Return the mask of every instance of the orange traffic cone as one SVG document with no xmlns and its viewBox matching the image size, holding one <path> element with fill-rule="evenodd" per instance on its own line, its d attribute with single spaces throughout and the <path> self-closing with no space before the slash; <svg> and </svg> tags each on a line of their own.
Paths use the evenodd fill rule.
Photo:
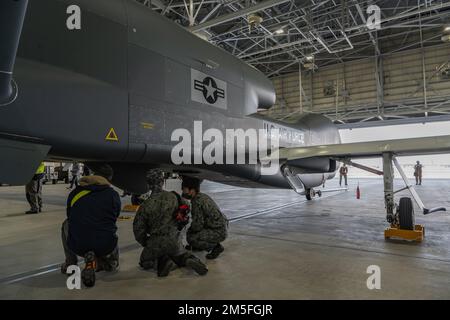
<svg viewBox="0 0 450 320">
<path fill-rule="evenodd" d="M 359 199 L 360 199 L 361 195 L 359 184 L 360 183 L 358 183 L 356 191 L 356 198 Z"/>
</svg>

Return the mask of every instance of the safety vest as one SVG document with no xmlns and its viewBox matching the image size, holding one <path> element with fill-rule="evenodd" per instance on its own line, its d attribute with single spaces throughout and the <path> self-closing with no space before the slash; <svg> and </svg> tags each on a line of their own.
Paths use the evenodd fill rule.
<svg viewBox="0 0 450 320">
<path fill-rule="evenodd" d="M 89 190 L 83 190 L 81 191 L 74 196 L 71 201 L 70 207 L 73 207 L 78 200 L 83 197 L 87 195 L 92 192 Z"/>
<path fill-rule="evenodd" d="M 41 163 L 38 168 L 36 172 L 34 173 L 37 174 L 43 174 L 45 171 L 45 164 L 43 163 Z"/>
</svg>

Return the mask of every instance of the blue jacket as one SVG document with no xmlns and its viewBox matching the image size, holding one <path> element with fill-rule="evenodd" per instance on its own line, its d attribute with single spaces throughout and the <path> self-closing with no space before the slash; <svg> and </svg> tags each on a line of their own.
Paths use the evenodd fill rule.
<svg viewBox="0 0 450 320">
<path fill-rule="evenodd" d="M 67 215 L 69 227 L 69 231 L 67 244 L 71 251 L 80 256 L 84 256 L 89 251 L 94 251 L 97 256 L 103 256 L 107 255 L 113 251 L 117 245 L 118 239 L 116 234 L 117 228 L 116 223 L 121 211 L 121 202 L 118 193 L 113 189 L 105 178 L 98 176 L 85 176 L 80 181 L 80 186 L 73 190 L 69 195 L 67 202 Z"/>
</svg>

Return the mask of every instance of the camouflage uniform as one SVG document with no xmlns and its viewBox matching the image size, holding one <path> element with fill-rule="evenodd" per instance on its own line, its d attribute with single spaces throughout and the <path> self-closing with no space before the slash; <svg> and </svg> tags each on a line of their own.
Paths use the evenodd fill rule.
<svg viewBox="0 0 450 320">
<path fill-rule="evenodd" d="M 40 212 L 42 209 L 42 188 L 43 180 L 45 173 L 45 166 L 42 162 L 34 175 L 31 181 L 26 184 L 25 188 L 26 194 L 26 198 L 31 207 L 31 211 L 26 213 L 32 213 L 30 212 L 36 213 Z"/>
<path fill-rule="evenodd" d="M 140 261 L 140 266 L 145 269 L 155 268 L 158 272 L 158 276 L 167 276 L 172 268 L 176 265 L 180 267 L 187 267 L 193 269 L 198 275 L 205 275 L 208 271 L 207 267 L 196 257 L 186 251 L 182 252 L 181 230 L 186 226 L 185 221 L 177 221 L 176 215 L 179 214 L 180 201 L 184 201 L 172 192 L 163 191 L 162 188 L 164 180 L 164 174 L 159 170 L 151 170 L 146 177 L 152 191 L 151 195 L 140 207 L 136 214 L 133 226 L 133 231 L 136 239 L 144 248 L 141 254 Z"/>
<path fill-rule="evenodd" d="M 178 206 L 178 200 L 175 194 L 171 192 L 163 191 L 162 188 L 164 180 L 163 173 L 159 170 L 155 169 L 150 171 L 147 175 L 147 180 L 150 186 L 151 191 L 151 195 L 140 207 L 135 217 L 133 225 L 133 229 L 136 240 L 144 247 L 140 259 L 140 265 L 145 269 L 155 268 L 157 259 L 165 255 L 172 257 L 176 256 L 180 249 L 181 244 L 180 233 L 173 215 Z"/>
<path fill-rule="evenodd" d="M 199 192 L 191 201 L 192 209 L 191 207 L 192 222 L 187 234 L 187 240 L 190 246 L 198 250 L 204 250 L 209 251 L 217 245 L 225 240 L 227 236 L 228 222 L 227 218 L 225 217 L 216 204 L 208 195 Z"/>
<path fill-rule="evenodd" d="M 162 191 L 157 193 L 152 192 L 151 196 L 141 205 L 135 217 L 133 225 L 133 229 L 136 240 L 144 247 L 140 259 L 140 265 L 145 269 L 154 267 L 156 260 L 161 256 L 166 255 L 171 257 L 177 255 L 180 247 L 180 232 L 177 227 L 174 217 L 174 213 L 178 206 L 178 201 L 176 196 L 172 192 Z"/>
<path fill-rule="evenodd" d="M 26 198 L 28 202 L 30 205 L 32 211 L 36 211 L 37 212 L 41 210 L 42 206 L 42 178 L 33 178 L 30 182 L 26 184 L 25 188 L 26 194 Z"/>
</svg>

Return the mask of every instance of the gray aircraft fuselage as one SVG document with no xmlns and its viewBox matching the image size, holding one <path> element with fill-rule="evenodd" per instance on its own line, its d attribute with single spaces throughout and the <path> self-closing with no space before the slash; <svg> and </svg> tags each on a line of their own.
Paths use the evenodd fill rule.
<svg viewBox="0 0 450 320">
<path fill-rule="evenodd" d="M 0 101 L 0 152 L 11 154 L 10 161 L 19 161 L 19 156 L 33 158 L 35 153 L 25 151 L 14 156 L 15 144 L 26 147 L 42 146 L 48 160 L 76 160 L 89 163 L 94 169 L 98 164 L 109 163 L 115 170 L 114 185 L 140 194 L 146 190 L 145 173 L 149 168 L 158 167 L 233 185 L 290 188 L 281 171 L 276 175 L 262 176 L 259 165 L 174 165 L 171 160 L 171 150 L 178 142 L 170 140 L 174 129 L 184 128 L 192 132 L 194 121 L 202 121 L 203 129 L 216 128 L 225 133 L 226 129 L 265 129 L 271 125 L 288 133 L 281 140 L 281 146 L 304 146 L 341 143 L 338 131 L 328 119 L 312 114 L 305 116 L 295 125 L 280 123 L 255 115 L 258 109 L 269 109 L 275 102 L 275 94 L 272 84 L 262 73 L 221 49 L 212 45 L 160 15 L 132 0 L 29 0 L 13 72 L 13 83 L 17 97 L 11 101 Z M 296 167 L 305 188 L 312 188 L 335 175 L 336 165 L 325 164 L 314 168 L 307 164 L 297 163 Z M 72 4 L 81 8 L 80 29 L 69 30 L 67 21 L 73 18 L 73 11 L 67 11 Z M 1 177 L 22 176 L 14 182 L 26 182 L 18 167 L 17 172 L 0 174 Z M 14 0 L 2 0 L 5 10 Z M 292 140 L 301 134 L 302 140 Z M 107 138 L 112 128 L 115 132 Z"/>
</svg>

